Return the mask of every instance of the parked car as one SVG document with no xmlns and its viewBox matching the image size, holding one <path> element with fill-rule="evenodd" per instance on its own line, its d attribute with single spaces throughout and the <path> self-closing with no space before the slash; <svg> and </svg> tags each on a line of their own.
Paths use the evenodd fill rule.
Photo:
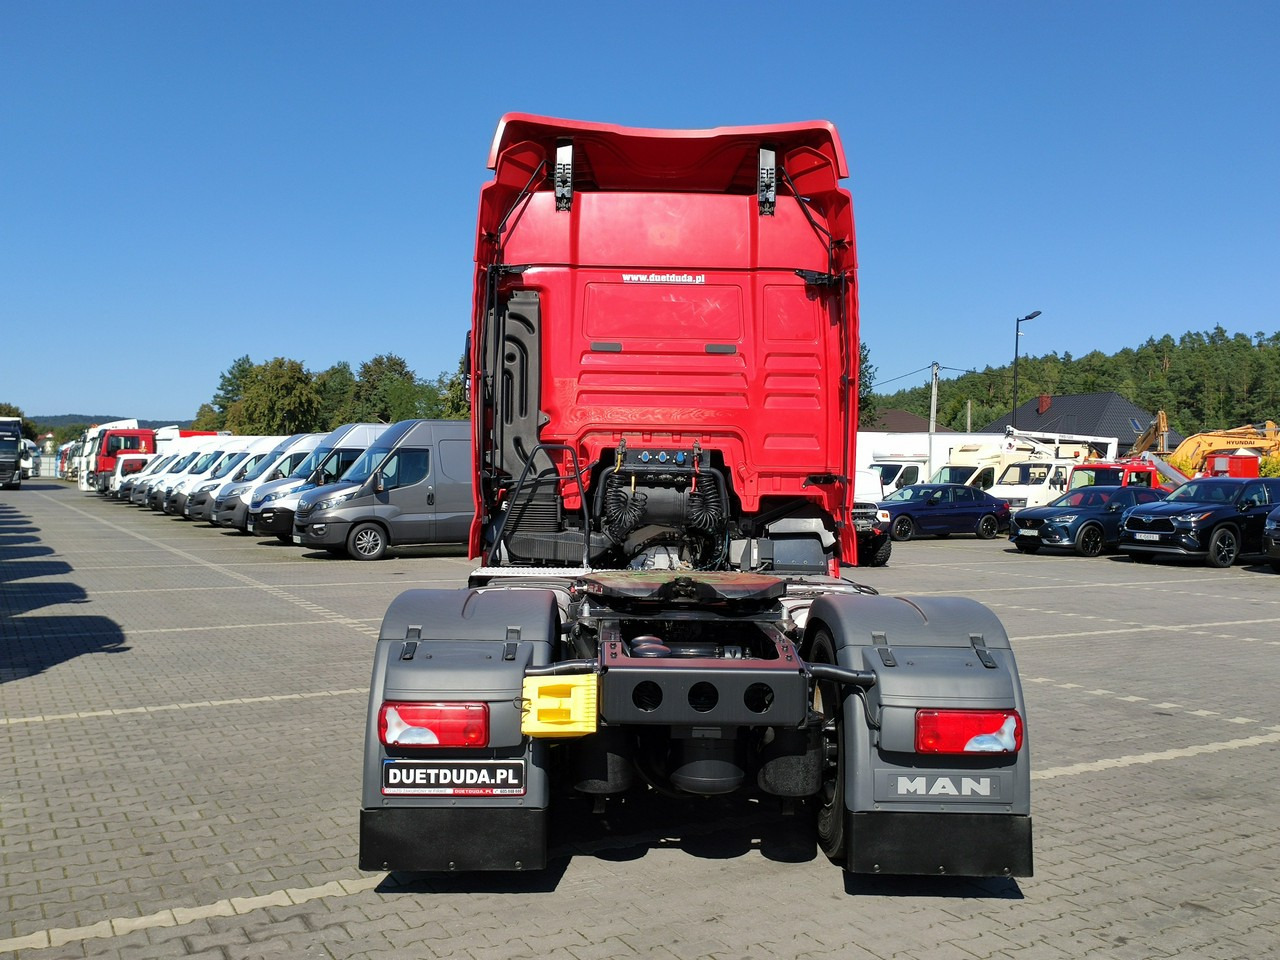
<svg viewBox="0 0 1280 960">
<path fill-rule="evenodd" d="M 894 540 L 905 541 L 922 534 L 946 536 L 952 533 L 972 533 L 983 539 L 993 539 L 1000 531 L 1008 528 L 1010 511 L 1007 501 L 993 497 L 980 489 L 960 484 L 928 484 L 905 485 L 887 496 L 879 505 L 889 512 L 891 535 Z"/>
<path fill-rule="evenodd" d="M 1165 491 L 1142 486 L 1088 485 L 1075 488 L 1046 505 L 1017 511 L 1011 519 L 1010 540 L 1020 552 L 1035 553 L 1042 547 L 1073 549 L 1081 556 L 1092 557 L 1118 546 L 1120 525 L 1123 512 L 1130 507 L 1162 500 L 1166 495 Z"/>
<path fill-rule="evenodd" d="M 1264 550 L 1273 571 L 1280 573 L 1280 506 L 1278 506 L 1268 514 L 1264 524 L 1263 537 Z"/>
<path fill-rule="evenodd" d="M 1136 506 L 1124 514 L 1120 534 L 1120 549 L 1136 560 L 1148 560 L 1159 554 L 1189 556 L 1203 559 L 1210 567 L 1229 568 L 1241 555 L 1264 554 L 1264 526 L 1269 513 L 1280 503 L 1280 478 L 1236 477 L 1212 477 L 1191 480 L 1176 489 L 1164 501 Z"/>
</svg>

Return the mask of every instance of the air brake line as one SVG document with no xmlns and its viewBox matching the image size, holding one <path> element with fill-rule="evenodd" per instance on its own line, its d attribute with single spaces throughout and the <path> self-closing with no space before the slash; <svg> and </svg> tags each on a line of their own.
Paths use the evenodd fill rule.
<svg viewBox="0 0 1280 960">
<path fill-rule="evenodd" d="M 809 208 L 809 202 L 800 195 L 784 166 L 779 165 L 779 171 L 783 179 L 789 187 L 793 196 L 797 201 L 804 215 L 815 232 L 825 238 L 829 252 L 829 259 L 832 243 L 831 234 L 815 220 Z M 835 266 L 832 261 L 829 266 Z"/>
</svg>

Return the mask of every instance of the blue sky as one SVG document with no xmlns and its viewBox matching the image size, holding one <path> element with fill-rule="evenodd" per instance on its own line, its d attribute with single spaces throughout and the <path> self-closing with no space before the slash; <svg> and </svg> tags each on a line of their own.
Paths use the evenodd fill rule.
<svg viewBox="0 0 1280 960">
<path fill-rule="evenodd" d="M 862 332 L 884 391 L 925 382 L 930 361 L 958 370 L 1012 362 L 1015 318 L 1041 309 L 1022 329 L 1021 355 L 1110 353 L 1160 335 L 1223 326 L 1231 333 L 1280 330 L 1280 2 L 1094 2 L 605 3 L 237 2 L 130 0 L 0 0 L 0 398 L 35 416 L 69 413 L 190 419 L 235 358 L 293 357 L 314 371 L 395 352 L 426 378 L 456 367 L 468 322 L 474 215 L 497 119 L 510 110 L 647 127 L 692 128 L 827 118 L 839 127 L 848 157 L 860 245 Z"/>
</svg>

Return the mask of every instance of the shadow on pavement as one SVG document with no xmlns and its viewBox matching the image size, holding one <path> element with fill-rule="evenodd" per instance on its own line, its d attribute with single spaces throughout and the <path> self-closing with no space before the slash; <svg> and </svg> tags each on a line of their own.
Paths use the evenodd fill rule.
<svg viewBox="0 0 1280 960">
<path fill-rule="evenodd" d="M 106 617 L 88 616 L 55 616 L 14 619 L 4 615 L 0 620 L 0 684 L 37 675 L 56 665 L 90 654 L 127 652 L 130 648 L 125 645 L 125 635 L 120 625 Z"/>
</svg>

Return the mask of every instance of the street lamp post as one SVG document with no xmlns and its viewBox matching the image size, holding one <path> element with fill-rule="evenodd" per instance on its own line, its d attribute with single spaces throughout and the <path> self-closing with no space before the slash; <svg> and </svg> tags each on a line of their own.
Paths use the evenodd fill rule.
<svg viewBox="0 0 1280 960">
<path fill-rule="evenodd" d="M 1013 405 L 1011 415 L 1011 426 L 1016 432 L 1016 412 L 1018 408 L 1018 367 L 1020 327 L 1023 322 L 1031 320 L 1041 315 L 1041 311 L 1037 310 L 1016 320 L 1015 329 L 1015 351 L 1013 369 Z"/>
</svg>

